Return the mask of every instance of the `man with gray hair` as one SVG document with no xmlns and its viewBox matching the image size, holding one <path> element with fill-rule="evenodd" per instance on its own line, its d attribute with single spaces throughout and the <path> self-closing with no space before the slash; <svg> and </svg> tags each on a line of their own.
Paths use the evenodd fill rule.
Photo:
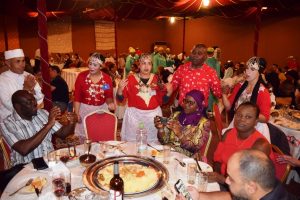
<svg viewBox="0 0 300 200">
<path fill-rule="evenodd" d="M 251 150 L 249 149 L 236 152 L 230 158 L 228 162 L 226 183 L 227 183 L 231 192 L 214 192 L 208 193 L 198 192 L 195 188 L 191 187 L 187 188 L 192 196 L 193 200 L 200 199 L 202 200 L 209 199 L 209 200 L 220 199 L 224 200 L 231 199 L 264 200 L 296 200 L 297 198 L 293 196 L 286 191 L 278 180 L 276 180 L 275 173 L 275 169 L 273 163 L 263 152 L 256 150 Z M 176 199 L 179 200 L 185 199 L 182 196 L 178 195 Z"/>
<path fill-rule="evenodd" d="M 0 123 L 9 115 L 13 112 L 13 107 L 11 101 L 12 94 L 18 90 L 26 90 L 33 94 L 39 105 L 43 103 L 44 94 L 41 92 L 41 88 L 37 82 L 34 76 L 24 71 L 25 69 L 25 64 L 24 53 L 22 49 L 15 49 L 9 50 L 4 52 L 5 58 L 5 62 L 9 69 L 8 71 L 4 72 L 0 75 L 0 86 L 1 90 L 0 97 Z"/>
</svg>

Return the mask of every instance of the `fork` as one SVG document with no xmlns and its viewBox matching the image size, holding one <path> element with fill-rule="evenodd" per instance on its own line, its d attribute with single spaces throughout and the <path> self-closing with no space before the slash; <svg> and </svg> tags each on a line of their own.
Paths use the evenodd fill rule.
<svg viewBox="0 0 300 200">
<path fill-rule="evenodd" d="M 18 189 L 14 192 L 8 195 L 11 196 L 15 194 L 23 188 L 32 184 L 33 178 L 30 178 L 26 183 L 26 184 Z"/>
<path fill-rule="evenodd" d="M 175 160 L 179 162 L 179 164 L 183 167 L 187 166 L 186 165 L 185 163 L 181 161 L 176 158 L 174 158 Z"/>
</svg>

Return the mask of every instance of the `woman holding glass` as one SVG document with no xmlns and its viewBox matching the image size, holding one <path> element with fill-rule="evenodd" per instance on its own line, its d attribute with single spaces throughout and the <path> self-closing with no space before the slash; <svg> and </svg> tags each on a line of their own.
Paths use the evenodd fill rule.
<svg viewBox="0 0 300 200">
<path fill-rule="evenodd" d="M 108 110 L 114 110 L 115 106 L 113 98 L 113 88 L 112 81 L 109 75 L 101 71 L 103 63 L 101 59 L 101 54 L 97 53 L 93 53 L 90 57 L 88 61 L 88 66 L 89 70 L 80 73 L 77 78 L 75 83 L 74 102 L 74 110 L 78 117 L 78 122 L 75 128 L 75 134 L 81 138 L 81 142 L 85 138 L 85 134 L 82 121 L 87 114 L 91 112 L 99 109 Z"/>
<path fill-rule="evenodd" d="M 183 100 L 183 111 L 173 113 L 166 123 L 161 120 L 162 118 L 158 116 L 155 117 L 154 120 L 155 125 L 158 130 L 157 136 L 159 141 L 163 144 L 168 144 L 172 146 L 175 150 L 184 154 L 190 157 L 201 157 L 197 154 L 201 152 L 200 151 L 203 145 L 207 142 L 210 130 L 210 123 L 207 118 L 203 115 L 204 111 L 204 96 L 202 92 L 197 90 L 193 90 L 188 92 Z"/>
</svg>

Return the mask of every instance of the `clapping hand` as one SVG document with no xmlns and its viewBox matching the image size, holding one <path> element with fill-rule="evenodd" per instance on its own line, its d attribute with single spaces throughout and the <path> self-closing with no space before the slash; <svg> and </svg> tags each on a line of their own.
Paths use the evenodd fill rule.
<svg viewBox="0 0 300 200">
<path fill-rule="evenodd" d="M 36 83 L 35 77 L 32 75 L 28 75 L 26 76 L 25 77 L 23 87 L 24 89 L 29 91 L 32 92 Z"/>
<path fill-rule="evenodd" d="M 54 125 L 55 121 L 61 117 L 61 111 L 59 107 L 55 106 L 50 110 L 50 112 L 48 118 L 48 122 L 50 125 Z"/>
<path fill-rule="evenodd" d="M 122 93 L 124 89 L 127 85 L 128 83 L 128 79 L 125 79 L 120 81 L 118 86 L 117 93 L 118 95 L 122 95 Z"/>
</svg>

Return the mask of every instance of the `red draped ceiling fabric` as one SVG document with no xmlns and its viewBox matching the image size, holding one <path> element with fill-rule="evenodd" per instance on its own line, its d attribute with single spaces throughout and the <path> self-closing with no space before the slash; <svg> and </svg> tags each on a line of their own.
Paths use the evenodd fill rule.
<svg viewBox="0 0 300 200">
<path fill-rule="evenodd" d="M 42 88 L 45 96 L 44 99 L 44 108 L 49 111 L 52 105 L 51 97 L 50 80 L 49 72 L 48 55 L 47 31 L 47 27 L 46 6 L 46 0 L 38 0 L 37 8 L 38 14 L 38 35 L 40 43 L 40 51 L 41 55 L 40 60 L 40 65 L 42 74 L 43 84 Z"/>
</svg>

